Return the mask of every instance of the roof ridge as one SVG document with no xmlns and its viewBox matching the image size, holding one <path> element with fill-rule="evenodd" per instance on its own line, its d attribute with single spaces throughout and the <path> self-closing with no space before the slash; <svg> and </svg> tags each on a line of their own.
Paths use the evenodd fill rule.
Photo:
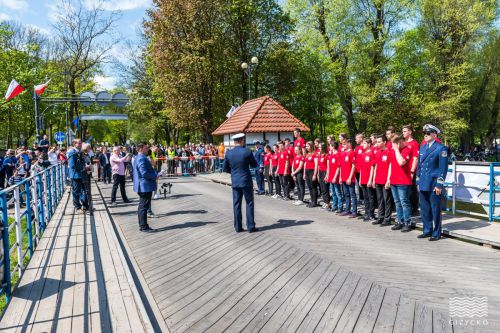
<svg viewBox="0 0 500 333">
<path fill-rule="evenodd" d="M 262 108 L 264 104 L 270 97 L 266 95 L 267 96 L 262 96 L 256 99 L 258 99 L 263 98 L 260 104 L 255 110 L 253 114 L 247 122 L 245 126 L 243 131 L 245 131 L 249 126 L 252 122 L 252 121 L 258 113 Z"/>
</svg>

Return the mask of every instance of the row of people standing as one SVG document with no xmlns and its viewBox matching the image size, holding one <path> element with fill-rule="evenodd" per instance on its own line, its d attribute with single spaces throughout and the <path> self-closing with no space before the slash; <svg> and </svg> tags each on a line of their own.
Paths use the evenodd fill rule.
<svg viewBox="0 0 500 333">
<path fill-rule="evenodd" d="M 295 140 L 293 146 L 288 138 L 272 146 L 267 145 L 262 152 L 258 142 L 254 154 L 259 165 L 257 169 L 257 180 L 258 194 L 265 194 L 263 177 L 267 182 L 268 186 L 267 194 L 275 198 L 290 200 L 292 191 L 296 187 L 297 197 L 294 204 L 299 205 L 306 203 L 309 208 L 317 207 L 320 197 L 322 201 L 321 208 L 330 210 L 342 216 L 353 218 L 361 217 L 358 211 L 359 200 L 364 202 L 364 213 L 363 220 L 384 226 L 392 225 L 391 217 L 394 207 L 396 211 L 396 223 L 391 229 L 406 232 L 412 231 L 411 216 L 419 214 L 419 197 L 420 199 L 420 213 L 424 226 L 424 233 L 418 237 L 430 237 L 432 241 L 439 239 L 441 231 L 441 195 L 448 166 L 447 148 L 439 142 L 437 136 L 440 132 L 437 127 L 428 124 L 423 127 L 424 141 L 420 144 L 412 137 L 413 127 L 404 125 L 401 136 L 396 134 L 394 128 L 389 127 L 385 134 L 366 137 L 361 133 L 356 136 L 356 147 L 352 144 L 345 134 L 340 134 L 338 143 L 330 136 L 325 144 L 318 139 L 313 142 L 305 142 L 297 128 L 294 132 Z M 306 186 L 311 200 L 305 201 Z M 420 192 L 416 187 L 420 183 Z"/>
</svg>

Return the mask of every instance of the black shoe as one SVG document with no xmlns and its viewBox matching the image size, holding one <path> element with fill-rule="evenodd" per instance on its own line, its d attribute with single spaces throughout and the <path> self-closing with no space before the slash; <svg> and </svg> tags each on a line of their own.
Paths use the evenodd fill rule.
<svg viewBox="0 0 500 333">
<path fill-rule="evenodd" d="M 249 233 L 253 233 L 259 231 L 259 229 L 255 227 L 253 228 L 248 230 Z"/>
<path fill-rule="evenodd" d="M 430 236 L 429 241 L 437 241 L 441 238 L 439 237 L 431 237 Z"/>
<path fill-rule="evenodd" d="M 239 233 L 244 231 L 244 229 L 238 229 L 240 230 L 235 230 L 235 232 Z"/>
<path fill-rule="evenodd" d="M 149 228 L 149 225 L 145 225 L 147 226 L 140 228 L 140 231 L 143 232 L 150 232 L 154 230 L 154 228 L 153 230 L 150 226 Z"/>
<path fill-rule="evenodd" d="M 372 225 L 382 224 L 383 222 L 383 220 L 376 220 L 372 222 Z"/>
<path fill-rule="evenodd" d="M 131 203 L 132 201 L 128 199 L 122 201 L 125 203 Z"/>
<path fill-rule="evenodd" d="M 370 218 L 368 216 L 364 216 L 363 219 L 364 222 L 366 222 L 370 221 Z"/>
<path fill-rule="evenodd" d="M 404 225 L 401 230 L 401 232 L 410 232 L 412 230 L 410 225 Z"/>
<path fill-rule="evenodd" d="M 395 225 L 390 229 L 393 230 L 401 230 L 403 227 L 403 225 L 399 223 Z"/>
<path fill-rule="evenodd" d="M 389 226 L 391 225 L 391 221 L 384 221 L 379 225 L 382 227 Z"/>
<path fill-rule="evenodd" d="M 432 236 L 429 234 L 421 234 L 416 237 L 420 239 L 424 238 L 428 238 Z"/>
</svg>

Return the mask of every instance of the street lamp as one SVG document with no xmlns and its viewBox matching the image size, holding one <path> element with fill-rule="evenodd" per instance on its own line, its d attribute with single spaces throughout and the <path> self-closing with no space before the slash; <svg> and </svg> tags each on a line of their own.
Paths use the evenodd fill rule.
<svg viewBox="0 0 500 333">
<path fill-rule="evenodd" d="M 256 67 L 258 65 L 259 61 L 257 57 L 255 56 L 254 55 L 251 59 L 250 64 L 246 63 L 248 62 L 243 62 L 241 65 L 241 67 L 244 71 L 248 78 L 248 100 L 250 100 L 252 98 L 251 93 L 251 78 L 252 68 Z"/>
</svg>

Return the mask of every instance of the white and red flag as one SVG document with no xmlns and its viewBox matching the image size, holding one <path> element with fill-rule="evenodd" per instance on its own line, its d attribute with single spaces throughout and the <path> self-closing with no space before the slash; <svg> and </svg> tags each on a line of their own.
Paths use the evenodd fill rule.
<svg viewBox="0 0 500 333">
<path fill-rule="evenodd" d="M 42 84 L 38 85 L 37 84 L 34 88 L 36 95 L 41 95 L 45 90 L 49 83 L 51 79 L 48 80 L 48 81 Z"/>
<path fill-rule="evenodd" d="M 7 101 L 17 96 L 25 90 L 14 78 L 9 85 L 8 89 L 6 93 L 5 98 Z"/>
</svg>

